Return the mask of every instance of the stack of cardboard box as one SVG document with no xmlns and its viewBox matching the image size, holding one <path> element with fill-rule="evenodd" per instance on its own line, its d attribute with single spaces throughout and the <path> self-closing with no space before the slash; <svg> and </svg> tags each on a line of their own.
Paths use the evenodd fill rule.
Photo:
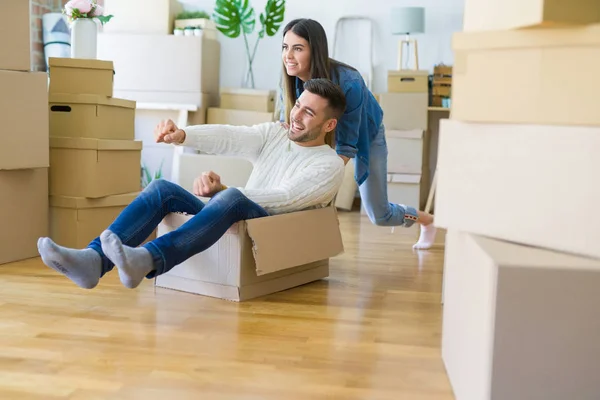
<svg viewBox="0 0 600 400">
<path fill-rule="evenodd" d="M 46 236 L 48 231 L 48 168 L 49 164 L 48 141 L 48 116 L 47 103 L 48 99 L 46 74 L 31 71 L 30 18 L 29 2 L 20 0 L 3 0 L 0 4 L 0 15 L 4 17 L 0 29 L 0 35 L 5 39 L 0 44 L 0 120 L 2 124 L 0 131 L 0 219 L 2 226 L 0 233 L 0 264 L 31 258 L 37 256 L 37 239 L 42 236 Z"/>
<path fill-rule="evenodd" d="M 600 167 L 600 116 L 597 97 L 600 84 L 594 77 L 600 68 L 600 7 L 597 1 L 554 2 L 545 0 L 467 0 L 465 8 L 465 31 L 454 36 L 455 63 L 453 74 L 453 98 L 451 118 L 441 123 L 435 224 L 447 228 L 444 286 L 443 357 L 457 399 L 597 399 L 600 389 L 594 366 L 600 357 L 597 343 L 600 327 L 597 305 L 600 301 L 600 219 L 596 210 L 600 197 L 597 174 Z"/>
<path fill-rule="evenodd" d="M 240 88 L 225 88 L 220 91 L 220 107 L 212 107 L 208 108 L 207 118 L 206 122 L 210 124 L 251 125 L 272 121 L 274 120 L 275 95 L 275 91 L 269 90 L 242 89 Z"/>
<path fill-rule="evenodd" d="M 50 88 L 48 101 L 50 136 L 50 170 L 49 183 L 50 205 L 50 236 L 60 245 L 81 249 L 101 233 L 136 196 L 140 189 L 140 169 L 142 142 L 134 140 L 135 102 L 113 97 L 113 78 L 114 70 L 112 61 L 61 58 L 50 58 L 49 63 Z"/>
<path fill-rule="evenodd" d="M 451 97 L 452 85 L 452 66 L 442 65 L 435 65 L 432 78 L 431 103 L 432 107 L 448 107 L 448 101 Z"/>
</svg>

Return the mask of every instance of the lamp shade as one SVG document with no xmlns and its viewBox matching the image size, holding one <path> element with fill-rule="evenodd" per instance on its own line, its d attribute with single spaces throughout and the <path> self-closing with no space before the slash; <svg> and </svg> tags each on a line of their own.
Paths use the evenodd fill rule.
<svg viewBox="0 0 600 400">
<path fill-rule="evenodd" d="M 424 33 L 425 17 L 425 9 L 422 7 L 401 7 L 397 8 L 393 8 L 391 14 L 391 26 L 392 34 L 403 34 Z"/>
</svg>

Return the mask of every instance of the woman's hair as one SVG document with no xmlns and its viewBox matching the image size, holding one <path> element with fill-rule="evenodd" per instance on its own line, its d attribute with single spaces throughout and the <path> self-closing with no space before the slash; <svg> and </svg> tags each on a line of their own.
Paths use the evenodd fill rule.
<svg viewBox="0 0 600 400">
<path fill-rule="evenodd" d="M 311 60 L 310 63 L 310 79 L 321 78 L 325 78 L 339 82 L 338 69 L 341 65 L 348 68 L 353 68 L 329 57 L 328 43 L 326 33 L 321 24 L 314 20 L 308 19 L 296 19 L 289 22 L 284 29 L 283 34 L 284 37 L 290 30 L 295 34 L 303 38 L 309 43 Z M 289 114 L 296 100 L 296 91 L 295 83 L 296 77 L 289 76 L 286 71 L 285 66 L 282 61 L 283 73 L 283 85 L 285 112 L 285 121 L 289 123 Z"/>
</svg>

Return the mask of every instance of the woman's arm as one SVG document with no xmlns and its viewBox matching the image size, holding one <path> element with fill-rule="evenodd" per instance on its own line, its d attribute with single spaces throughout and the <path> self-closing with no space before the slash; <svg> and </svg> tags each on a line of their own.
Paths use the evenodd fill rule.
<svg viewBox="0 0 600 400">
<path fill-rule="evenodd" d="M 345 91 L 346 101 L 347 105 L 344 114 L 338 122 L 336 129 L 336 151 L 346 164 L 350 158 L 354 158 L 358 151 L 357 147 L 359 136 L 359 130 L 361 122 L 361 117 L 364 100 L 363 90 L 362 86 L 358 80 L 354 80 L 348 83 L 348 87 Z"/>
</svg>

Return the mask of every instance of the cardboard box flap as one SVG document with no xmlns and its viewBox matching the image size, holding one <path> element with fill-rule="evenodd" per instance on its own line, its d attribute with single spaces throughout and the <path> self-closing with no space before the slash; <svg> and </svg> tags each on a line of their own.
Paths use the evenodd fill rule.
<svg viewBox="0 0 600 400">
<path fill-rule="evenodd" d="M 90 94 L 78 94 L 56 93 L 49 93 L 49 103 L 52 105 L 63 105 L 67 106 L 70 104 L 79 104 L 102 105 L 134 109 L 136 106 L 136 102 L 129 100 Z"/>
<path fill-rule="evenodd" d="M 402 183 L 417 184 L 421 182 L 421 175 L 419 174 L 388 174 L 388 182 L 395 183 Z"/>
<path fill-rule="evenodd" d="M 229 94 L 246 95 L 250 96 L 271 97 L 275 97 L 275 91 L 273 90 L 247 89 L 249 88 L 222 88 L 220 91 L 221 94 Z"/>
<path fill-rule="evenodd" d="M 423 137 L 424 131 L 419 129 L 412 129 L 410 130 L 386 130 L 385 135 L 389 138 L 414 139 L 422 139 Z"/>
<path fill-rule="evenodd" d="M 428 70 L 389 70 L 388 72 L 388 76 L 401 77 L 405 76 L 404 77 L 426 76 L 430 75 Z"/>
<path fill-rule="evenodd" d="M 50 206 L 55 207 L 77 209 L 86 209 L 107 207 L 124 206 L 129 204 L 138 196 L 140 192 L 134 192 L 132 193 L 109 196 L 98 198 L 71 197 L 69 196 L 50 196 Z"/>
<path fill-rule="evenodd" d="M 588 45 L 595 46 L 600 45 L 600 24 L 595 24 L 582 27 L 572 28 L 550 29 L 528 29 L 474 32 L 458 32 L 453 35 L 452 44 L 453 50 L 457 51 L 466 50 L 479 50 L 483 49 L 487 50 L 513 48 L 543 48 L 577 46 L 584 46 Z"/>
<path fill-rule="evenodd" d="M 89 69 L 110 70 L 114 72 L 114 65 L 112 61 L 99 60 L 83 59 L 64 58 L 54 57 L 49 57 L 49 64 L 50 68 L 55 67 L 76 68 Z"/>
<path fill-rule="evenodd" d="M 256 264 L 256 272 L 258 276 L 333 257 L 343 252 L 343 244 L 336 211 L 334 207 L 327 208 L 303 211 L 254 219 L 246 221 L 248 235 L 252 239 L 254 257 Z"/>
<path fill-rule="evenodd" d="M 142 141 L 138 140 L 137 141 L 123 140 L 108 140 L 87 138 L 50 137 L 50 148 L 57 148 L 79 149 L 98 150 L 142 150 Z"/>
</svg>

